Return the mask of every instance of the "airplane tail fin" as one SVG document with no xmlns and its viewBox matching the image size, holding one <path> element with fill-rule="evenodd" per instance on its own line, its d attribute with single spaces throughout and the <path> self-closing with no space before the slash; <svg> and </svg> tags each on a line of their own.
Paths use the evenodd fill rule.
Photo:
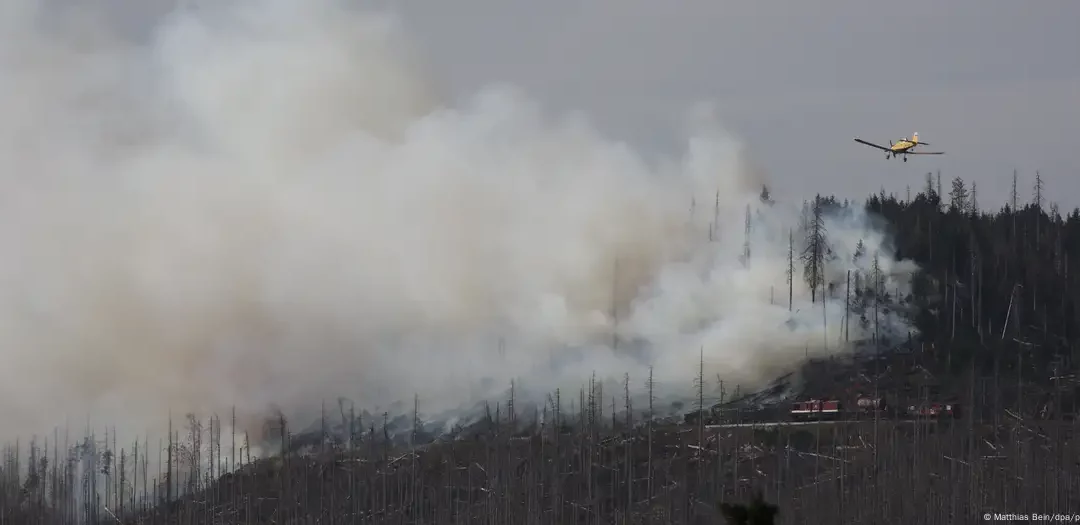
<svg viewBox="0 0 1080 525">
<path fill-rule="evenodd" d="M 919 142 L 918 133 L 916 132 L 914 132 L 912 136 L 912 142 L 916 144 L 920 143 Z"/>
</svg>

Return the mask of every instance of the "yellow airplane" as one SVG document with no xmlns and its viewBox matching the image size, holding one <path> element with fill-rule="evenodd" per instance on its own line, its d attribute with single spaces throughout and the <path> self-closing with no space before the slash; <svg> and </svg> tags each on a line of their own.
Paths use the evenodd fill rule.
<svg viewBox="0 0 1080 525">
<path fill-rule="evenodd" d="M 866 141 L 856 137 L 855 141 L 872 147 L 877 148 L 886 152 L 886 159 L 899 157 L 903 154 L 903 161 L 907 163 L 907 155 L 940 155 L 945 153 L 943 151 L 931 152 L 919 151 L 915 151 L 915 147 L 923 145 L 930 145 L 926 142 L 920 142 L 916 131 L 910 139 L 906 138 L 902 138 L 894 144 L 890 139 L 890 147 L 883 146 Z"/>
</svg>

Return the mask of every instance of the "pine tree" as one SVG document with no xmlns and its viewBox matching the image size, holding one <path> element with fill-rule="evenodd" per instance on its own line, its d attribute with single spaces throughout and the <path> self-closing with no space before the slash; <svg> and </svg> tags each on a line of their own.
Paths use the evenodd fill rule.
<svg viewBox="0 0 1080 525">
<path fill-rule="evenodd" d="M 821 196 L 817 196 L 815 199 L 806 233 L 806 245 L 802 257 L 804 265 L 804 277 L 805 281 L 811 289 L 812 302 L 816 302 L 818 288 L 823 285 L 824 275 L 824 265 L 828 249 L 825 236 L 826 232 L 824 224 L 824 213 Z"/>
<path fill-rule="evenodd" d="M 1036 171 L 1035 176 L 1035 181 L 1033 193 L 1033 204 L 1037 210 L 1041 211 L 1043 206 L 1043 191 L 1044 185 L 1039 171 Z"/>
<path fill-rule="evenodd" d="M 942 187 L 942 182 L 940 170 L 936 174 L 936 193 L 939 198 L 943 195 Z"/>
<path fill-rule="evenodd" d="M 879 307 L 881 299 L 882 290 L 883 274 L 880 264 L 880 258 L 879 254 L 876 250 L 873 256 L 870 277 L 874 302 L 874 338 L 875 344 L 880 344 L 880 335 L 878 330 L 879 324 Z"/>
<path fill-rule="evenodd" d="M 977 196 L 977 184 L 973 181 L 971 185 L 969 204 L 969 211 L 972 216 L 976 216 L 979 211 L 979 206 Z"/>
<path fill-rule="evenodd" d="M 950 211 L 957 213 L 966 213 L 969 209 L 968 192 L 962 179 L 958 176 L 953 179 L 952 184 L 952 188 L 949 194 L 950 200 Z"/>
<path fill-rule="evenodd" d="M 1012 231 L 1012 239 L 1015 244 L 1017 237 L 1017 223 L 1018 201 L 1017 180 L 1018 176 L 1016 171 L 1014 169 L 1011 190 L 1009 207 L 1011 219 Z"/>
<path fill-rule="evenodd" d="M 789 240 L 788 263 L 786 271 L 787 283 L 789 286 L 789 311 L 793 310 L 793 286 L 795 273 L 794 264 L 794 238 L 793 231 L 789 229 Z"/>
<path fill-rule="evenodd" d="M 1011 188 L 1009 205 L 1011 211 L 1016 212 L 1018 205 L 1018 192 L 1017 187 L 1018 175 L 1017 170 L 1014 170 L 1012 180 L 1012 184 Z"/>
<path fill-rule="evenodd" d="M 1037 250 L 1041 244 L 1041 229 L 1042 227 L 1041 222 L 1043 203 L 1043 182 L 1039 171 L 1036 171 L 1034 188 L 1033 203 L 1036 213 L 1036 227 L 1035 244 Z"/>
</svg>

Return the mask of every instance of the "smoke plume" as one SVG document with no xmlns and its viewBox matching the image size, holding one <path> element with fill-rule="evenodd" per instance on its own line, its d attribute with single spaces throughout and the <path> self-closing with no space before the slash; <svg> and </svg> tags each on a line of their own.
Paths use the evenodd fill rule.
<svg viewBox="0 0 1080 525">
<path fill-rule="evenodd" d="M 447 105 L 407 46 L 393 18 L 317 0 L 234 2 L 170 14 L 142 36 L 131 37 L 96 10 L 46 8 L 37 2 L 6 0 L 0 40 L 0 341 L 0 431 L 3 439 L 90 419 L 130 435 L 163 429 L 168 413 L 260 414 L 275 406 L 292 415 L 316 414 L 321 401 L 346 396 L 367 409 L 417 397 L 424 413 L 457 410 L 502 394 L 514 378 L 523 397 L 538 399 L 557 387 L 578 389 L 594 372 L 599 380 L 620 381 L 629 373 L 632 390 L 641 393 L 651 365 L 658 390 L 690 394 L 702 354 L 706 376 L 753 384 L 812 355 L 842 352 L 843 289 L 813 303 L 804 275 L 801 201 L 766 205 L 757 197 L 765 180 L 748 168 L 739 143 L 706 118 L 693 121 L 683 154 L 657 161 L 602 135 L 580 116 L 549 115 L 514 87 L 492 85 L 458 108 Z M 889 290 L 905 287 L 909 266 L 893 259 L 884 235 L 860 213 L 823 218 L 831 253 L 823 278 L 843 284 L 848 269 L 869 273 L 875 252 Z M 795 235 L 793 300 L 788 304 L 789 230 Z M 860 240 L 868 255 L 855 261 Z"/>
</svg>

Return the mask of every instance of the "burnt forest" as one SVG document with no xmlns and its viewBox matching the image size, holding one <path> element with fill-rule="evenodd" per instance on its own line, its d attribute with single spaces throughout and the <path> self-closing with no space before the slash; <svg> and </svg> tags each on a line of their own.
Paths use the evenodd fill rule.
<svg viewBox="0 0 1080 525">
<path fill-rule="evenodd" d="M 1058 210 L 1038 174 L 1003 176 L 995 183 L 1012 187 L 1008 202 L 994 210 L 979 207 L 977 185 L 932 173 L 904 195 L 876 194 L 857 204 L 823 195 L 805 203 L 811 216 L 860 205 L 885 225 L 899 258 L 914 260 L 921 270 L 906 298 L 882 288 L 874 275 L 854 275 L 830 293 L 848 297 L 849 322 L 871 327 L 884 309 L 904 310 L 918 330 L 909 337 L 875 338 L 855 344 L 843 355 L 805 361 L 796 371 L 762 388 L 727 384 L 702 374 L 686 378 L 687 404 L 674 416 L 654 405 L 632 406 L 630 392 L 651 386 L 651 377 L 627 377 L 618 392 L 590 383 L 575 391 L 553 391 L 542 406 L 516 403 L 513 385 L 474 420 L 443 433 L 421 418 L 422 398 L 401 414 L 365 412 L 349 401 L 328 401 L 316 425 L 295 425 L 282 416 L 266 418 L 261 436 L 229 436 L 231 413 L 205 418 L 173 414 L 170 434 L 119 443 L 108 426 L 73 427 L 5 444 L 0 467 L 0 525 L 131 524 L 615 524 L 632 523 L 931 524 L 976 523 L 986 513 L 1080 513 L 1080 420 L 1076 420 L 1080 332 L 1080 209 Z M 805 253 L 792 248 L 790 275 L 799 280 L 829 259 L 812 238 Z M 762 512 L 759 502 L 741 510 L 731 505 L 754 501 L 755 494 L 776 508 Z"/>
</svg>

